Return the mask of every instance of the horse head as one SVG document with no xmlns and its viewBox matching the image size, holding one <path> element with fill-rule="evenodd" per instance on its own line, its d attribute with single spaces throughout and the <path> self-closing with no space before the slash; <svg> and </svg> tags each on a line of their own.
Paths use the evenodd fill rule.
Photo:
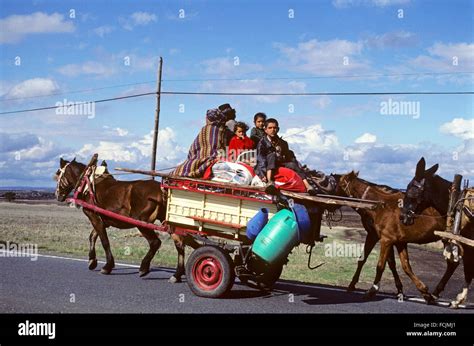
<svg viewBox="0 0 474 346">
<path fill-rule="evenodd" d="M 338 182 L 336 190 L 336 195 L 348 197 L 351 197 L 353 193 L 351 189 L 351 184 L 354 180 L 358 178 L 359 173 L 357 170 L 357 172 L 353 170 L 352 171 L 346 174 L 340 175 L 338 178 Z"/>
<path fill-rule="evenodd" d="M 60 158 L 60 168 L 55 172 L 54 178 L 57 182 L 55 193 L 57 200 L 63 202 L 75 186 L 80 175 L 85 167 L 82 163 L 77 162 L 75 158 L 71 161 L 64 160 L 63 158 Z"/>
<path fill-rule="evenodd" d="M 433 201 L 435 197 L 433 186 L 434 185 L 433 180 L 438 169 L 439 165 L 437 164 L 426 170 L 425 168 L 426 164 L 425 159 L 422 157 L 417 164 L 414 178 L 410 182 L 407 186 L 400 217 L 400 221 L 405 225 L 413 225 L 416 214 L 420 214 L 425 209 L 433 205 Z"/>
</svg>

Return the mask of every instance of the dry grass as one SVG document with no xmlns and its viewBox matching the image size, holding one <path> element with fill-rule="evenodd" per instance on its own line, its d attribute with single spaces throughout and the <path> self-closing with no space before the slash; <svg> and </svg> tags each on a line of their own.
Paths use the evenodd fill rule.
<svg viewBox="0 0 474 346">
<path fill-rule="evenodd" d="M 53 253 L 88 258 L 88 237 L 92 227 L 83 212 L 77 209 L 55 204 L 26 204 L 1 202 L 0 207 L 0 241 L 6 242 L 29 243 L 37 244 L 40 253 Z M 282 278 L 286 279 L 335 285 L 348 285 L 357 266 L 357 258 L 351 257 L 325 257 L 325 246 L 333 242 L 359 244 L 363 243 L 365 236 L 365 231 L 360 229 L 344 227 L 335 227 L 331 230 L 324 226 L 321 232 L 329 236 L 324 243 L 316 246 L 313 251 L 312 266 L 324 262 L 326 263 L 314 271 L 307 269 L 307 261 L 306 246 L 302 245 L 294 249 L 289 258 L 289 263 L 283 270 Z M 135 236 L 139 233 L 137 229 L 119 230 L 110 228 L 108 233 L 114 256 L 116 260 L 130 263 L 139 263 L 149 248 L 145 238 Z M 160 236 L 163 243 L 152 265 L 175 267 L 177 256 L 173 243 L 166 233 Z M 378 252 L 377 247 L 369 258 L 361 276 L 361 283 L 369 284 L 373 280 Z M 106 256 L 98 239 L 96 248 L 98 257 L 102 259 Z"/>
</svg>

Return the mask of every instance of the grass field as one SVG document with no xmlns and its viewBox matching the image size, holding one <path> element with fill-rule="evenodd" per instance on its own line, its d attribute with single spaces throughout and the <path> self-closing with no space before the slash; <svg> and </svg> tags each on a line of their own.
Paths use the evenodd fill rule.
<svg viewBox="0 0 474 346">
<path fill-rule="evenodd" d="M 84 258 L 88 257 L 88 237 L 92 227 L 86 217 L 81 210 L 61 205 L 36 203 L 30 204 L 0 202 L 0 242 L 15 242 L 21 244 L 37 244 L 39 253 L 48 253 L 61 254 Z M 358 228 L 336 226 L 331 229 L 323 226 L 322 233 L 328 236 L 323 244 L 316 246 L 313 251 L 312 266 L 324 262 L 322 266 L 312 271 L 307 268 L 308 256 L 305 251 L 307 246 L 302 245 L 294 249 L 289 258 L 289 263 L 283 270 L 282 278 L 301 281 L 344 286 L 348 285 L 357 266 L 357 257 L 339 256 L 337 252 L 329 256 L 333 245 L 353 244 L 359 247 L 363 244 L 365 237 L 365 230 Z M 110 228 L 108 233 L 114 256 L 117 261 L 132 263 L 139 263 L 147 251 L 148 245 L 145 238 L 135 236 L 139 234 L 138 229 L 122 230 Z M 163 243 L 152 264 L 158 266 L 176 267 L 177 254 L 173 243 L 166 233 L 159 236 Z M 376 247 L 369 258 L 362 273 L 359 287 L 364 288 L 369 286 L 375 276 L 375 268 L 378 255 L 378 247 Z M 96 246 L 98 258 L 103 260 L 105 256 L 99 239 Z M 387 269 L 384 280 L 392 281 Z M 192 249 L 187 248 L 188 255 Z"/>
</svg>

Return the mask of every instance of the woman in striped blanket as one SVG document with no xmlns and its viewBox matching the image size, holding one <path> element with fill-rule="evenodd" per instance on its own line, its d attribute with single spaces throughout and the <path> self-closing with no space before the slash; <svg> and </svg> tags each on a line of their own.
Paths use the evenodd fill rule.
<svg viewBox="0 0 474 346">
<path fill-rule="evenodd" d="M 235 117 L 235 110 L 228 104 L 224 104 L 215 109 L 208 110 L 206 116 L 206 124 L 201 130 L 191 146 L 186 160 L 175 169 L 172 173 L 173 175 L 196 178 L 202 177 L 207 168 L 213 164 L 217 159 L 225 157 L 225 154 L 228 137 L 227 129 L 225 123 L 233 114 Z"/>
</svg>

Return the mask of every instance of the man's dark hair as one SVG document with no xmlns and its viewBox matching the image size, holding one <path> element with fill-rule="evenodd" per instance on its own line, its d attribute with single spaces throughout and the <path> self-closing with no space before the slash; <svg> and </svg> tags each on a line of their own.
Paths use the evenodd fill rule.
<svg viewBox="0 0 474 346">
<path fill-rule="evenodd" d="M 237 128 L 241 128 L 244 132 L 248 131 L 249 128 L 247 124 L 243 122 L 236 122 L 234 126 L 234 131 L 238 130 L 237 129 Z"/>
<path fill-rule="evenodd" d="M 264 127 L 266 128 L 268 125 L 268 124 L 272 123 L 276 124 L 277 127 L 279 127 L 279 125 L 278 121 L 274 118 L 270 118 L 266 120 L 265 123 Z"/>
<path fill-rule="evenodd" d="M 254 117 L 254 123 L 256 122 L 258 118 L 263 118 L 264 122 L 266 120 L 267 116 L 266 114 L 262 112 L 259 112 L 255 114 Z"/>
<path fill-rule="evenodd" d="M 226 103 L 219 106 L 218 107 L 219 110 L 223 113 L 224 113 L 227 119 L 228 120 L 232 120 L 236 118 L 236 111 L 227 103 Z"/>
</svg>

